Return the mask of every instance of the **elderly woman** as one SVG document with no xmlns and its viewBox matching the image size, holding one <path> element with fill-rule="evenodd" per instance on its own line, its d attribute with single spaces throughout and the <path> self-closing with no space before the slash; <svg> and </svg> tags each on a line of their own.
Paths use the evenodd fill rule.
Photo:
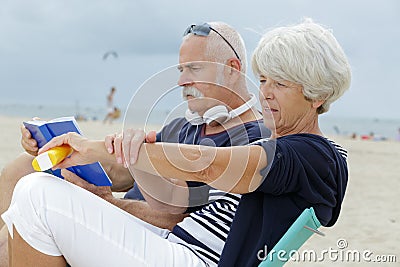
<svg viewBox="0 0 400 267">
<path fill-rule="evenodd" d="M 144 190 L 151 192 L 151 183 L 146 184 L 146 180 L 166 178 L 201 182 L 223 191 L 243 194 L 220 259 L 219 266 L 256 266 L 260 260 L 256 256 L 266 247 L 271 249 L 305 208 L 312 207 L 323 226 L 332 226 L 338 218 L 347 183 L 348 176 L 345 150 L 323 136 L 318 123 L 318 116 L 328 111 L 330 104 L 340 97 L 349 86 L 351 74 L 349 64 L 342 49 L 330 31 L 308 20 L 300 24 L 271 30 L 263 36 L 253 54 L 252 63 L 253 69 L 260 80 L 260 99 L 265 125 L 272 130 L 272 138 L 247 146 L 221 148 L 201 146 L 160 143 L 151 144 L 154 139 L 154 133 L 146 134 L 139 130 L 130 130 L 113 142 L 116 157 L 124 156 L 126 164 L 137 177 L 142 177 Z M 66 143 L 73 147 L 76 152 L 59 167 L 66 167 L 73 163 L 91 163 L 95 152 L 99 161 L 104 154 L 97 145 L 73 134 L 68 134 L 52 140 L 43 150 Z M 62 250 L 64 246 L 73 246 L 62 241 L 62 233 L 48 225 L 48 220 L 56 220 L 63 209 L 56 209 L 52 218 L 37 216 L 44 223 L 38 226 L 36 239 L 51 237 L 53 241 L 48 244 L 48 250 Z M 42 259 L 59 267 L 63 262 L 38 252 L 32 252 L 30 247 L 21 241 L 18 231 L 14 231 L 16 236 L 11 243 L 14 257 L 28 252 L 34 260 Z M 135 251 L 136 245 L 132 249 L 132 262 L 141 266 L 150 263 L 136 260 L 148 251 Z M 90 199 L 91 205 L 102 209 L 111 207 L 103 205 L 100 199 Z M 131 226 L 115 218 L 115 228 Z M 34 211 L 20 216 L 35 216 L 39 207 L 33 206 Z M 161 249 L 165 249 L 163 241 L 154 239 L 150 242 L 159 244 Z M 187 259 L 185 266 L 195 266 L 191 260 Z M 46 202 L 40 194 L 37 201 L 42 204 Z M 21 194 L 14 195 L 16 203 L 22 198 Z M 94 232 L 92 242 L 96 242 L 97 238 Z M 72 222 L 79 228 L 81 222 Z M 158 263 L 153 266 L 161 266 L 163 259 Z M 22 188 L 26 179 L 17 188 Z M 105 145 L 110 149 L 111 142 Z M 82 203 L 82 207 L 90 204 Z M 113 235 L 112 229 L 108 231 Z"/>
<path fill-rule="evenodd" d="M 259 261 L 256 254 L 266 246 L 271 249 L 305 208 L 313 207 L 322 225 L 331 226 L 337 221 L 345 192 L 348 178 L 346 151 L 337 144 L 323 136 L 318 123 L 319 115 L 328 111 L 331 103 L 338 99 L 349 87 L 351 78 L 350 66 L 342 49 L 330 31 L 307 19 L 303 24 L 274 29 L 263 36 L 254 52 L 252 59 L 252 67 L 260 82 L 260 92 L 259 96 L 265 125 L 273 131 L 271 138 L 246 147 L 216 148 L 179 145 L 179 152 L 174 149 L 177 145 L 165 144 L 143 144 L 137 157 L 138 149 L 143 142 L 144 134 L 139 131 L 132 131 L 132 141 L 123 143 L 125 155 L 130 155 L 133 172 L 145 172 L 164 177 L 203 182 L 226 191 L 243 194 L 219 263 L 220 266 L 253 266 Z"/>
</svg>

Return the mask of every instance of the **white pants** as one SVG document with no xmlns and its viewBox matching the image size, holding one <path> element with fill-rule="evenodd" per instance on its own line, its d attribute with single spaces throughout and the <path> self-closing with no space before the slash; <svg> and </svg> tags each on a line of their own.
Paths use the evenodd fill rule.
<svg viewBox="0 0 400 267">
<path fill-rule="evenodd" d="M 35 249 L 45 254 L 55 256 L 63 255 L 71 266 L 116 266 L 120 267 L 127 266 L 133 267 L 144 266 L 203 266 L 208 266 L 195 253 L 185 246 L 171 242 L 167 238 L 169 231 L 158 228 L 142 221 L 102 199 L 83 189 L 61 179 L 45 173 L 35 173 L 22 178 L 16 185 L 10 207 L 2 216 L 11 235 L 13 225 L 24 240 Z"/>
</svg>

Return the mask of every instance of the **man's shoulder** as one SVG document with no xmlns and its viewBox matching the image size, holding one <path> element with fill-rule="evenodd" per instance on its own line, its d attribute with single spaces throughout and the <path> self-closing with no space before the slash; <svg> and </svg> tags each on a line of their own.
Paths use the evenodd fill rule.
<svg viewBox="0 0 400 267">
<path fill-rule="evenodd" d="M 245 145 L 253 142 L 259 140 L 259 139 L 268 137 L 271 135 L 271 131 L 267 128 L 265 126 L 262 121 L 263 120 L 258 120 L 254 121 L 250 121 L 245 123 L 241 125 L 236 126 L 228 130 L 232 145 Z"/>
<path fill-rule="evenodd" d="M 183 117 L 179 117 L 177 118 L 176 118 L 164 125 L 163 126 L 162 130 L 167 129 L 179 127 L 181 127 L 189 122 Z"/>
<path fill-rule="evenodd" d="M 157 134 L 157 141 L 160 142 L 160 141 L 165 142 L 170 142 L 179 143 L 179 136 L 180 132 L 185 128 L 183 127 L 187 127 L 188 122 L 184 117 L 180 117 L 174 119 L 170 122 L 165 125 L 164 124 L 162 128 Z"/>
</svg>

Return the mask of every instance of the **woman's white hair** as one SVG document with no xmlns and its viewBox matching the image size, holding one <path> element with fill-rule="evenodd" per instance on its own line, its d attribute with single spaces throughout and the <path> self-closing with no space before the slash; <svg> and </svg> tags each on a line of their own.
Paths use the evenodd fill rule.
<svg viewBox="0 0 400 267">
<path fill-rule="evenodd" d="M 324 100 L 324 103 L 316 110 L 321 114 L 328 111 L 331 103 L 338 99 L 350 87 L 351 79 L 351 70 L 346 55 L 334 36 L 331 31 L 307 18 L 301 23 L 297 25 L 285 27 L 280 27 L 267 32 L 261 39 L 252 56 L 252 67 L 255 74 L 271 78 L 275 80 L 286 80 L 303 86 L 303 93 L 306 98 L 312 101 Z"/>
</svg>

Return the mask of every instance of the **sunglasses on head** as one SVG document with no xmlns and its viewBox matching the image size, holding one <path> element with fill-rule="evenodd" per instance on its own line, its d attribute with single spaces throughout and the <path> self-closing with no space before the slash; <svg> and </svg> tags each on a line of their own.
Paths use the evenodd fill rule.
<svg viewBox="0 0 400 267">
<path fill-rule="evenodd" d="M 225 37 L 221 35 L 218 31 L 214 29 L 207 23 L 202 23 L 204 24 L 198 25 L 192 24 L 186 29 L 183 36 L 185 36 L 189 34 L 189 33 L 193 33 L 194 35 L 203 36 L 208 36 L 211 30 L 212 31 L 213 31 L 219 35 L 230 47 L 233 51 L 238 60 L 241 62 L 241 60 L 239 56 L 233 47 Z"/>
</svg>

